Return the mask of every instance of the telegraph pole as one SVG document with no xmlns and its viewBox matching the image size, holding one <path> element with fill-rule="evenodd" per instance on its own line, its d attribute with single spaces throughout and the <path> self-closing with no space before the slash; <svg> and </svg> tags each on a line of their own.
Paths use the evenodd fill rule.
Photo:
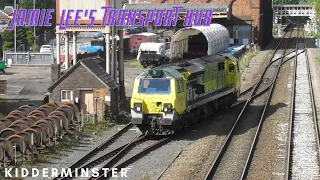
<svg viewBox="0 0 320 180">
<path fill-rule="evenodd" d="M 36 26 L 34 26 L 34 44 L 36 44 Z M 33 9 L 35 9 L 35 0 L 33 0 Z"/>
<path fill-rule="evenodd" d="M 15 54 L 17 50 L 16 34 L 17 36 L 16 31 L 16 26 L 14 26 L 14 44 Z M 16 10 L 17 9 L 17 5 L 16 0 L 14 0 L 14 9 Z"/>
<path fill-rule="evenodd" d="M 124 59 L 123 52 L 123 30 L 119 30 L 118 33 L 120 41 L 119 50 L 119 61 L 118 65 L 119 69 L 119 77 L 120 93 L 120 98 L 122 102 L 125 102 L 125 94 L 124 77 L 124 61 L 123 57 Z"/>
<path fill-rule="evenodd" d="M 117 58 L 116 60 L 117 47 L 116 42 L 117 44 L 116 35 L 116 26 L 113 26 L 112 29 L 112 37 L 111 35 L 112 40 L 111 65 L 111 77 L 112 77 L 114 81 L 118 82 L 117 70 Z M 116 88 L 112 93 L 111 104 L 112 108 L 111 106 L 113 117 L 116 120 L 119 113 L 119 88 Z M 116 0 L 114 0 L 112 2 L 114 10 L 116 7 Z"/>
</svg>

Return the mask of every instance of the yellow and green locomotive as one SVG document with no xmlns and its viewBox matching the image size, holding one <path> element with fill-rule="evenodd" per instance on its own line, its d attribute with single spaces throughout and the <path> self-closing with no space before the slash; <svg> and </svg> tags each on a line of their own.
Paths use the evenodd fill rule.
<svg viewBox="0 0 320 180">
<path fill-rule="evenodd" d="M 132 118 L 131 122 L 136 125 L 139 130 L 145 134 L 161 135 L 162 134 L 170 134 L 182 128 L 186 125 L 197 121 L 201 118 L 209 116 L 221 108 L 229 107 L 236 102 L 240 91 L 240 73 L 236 58 L 229 54 L 215 54 L 188 60 L 172 63 L 154 68 L 150 70 L 146 70 L 135 79 L 133 92 L 131 102 L 131 112 Z"/>
</svg>

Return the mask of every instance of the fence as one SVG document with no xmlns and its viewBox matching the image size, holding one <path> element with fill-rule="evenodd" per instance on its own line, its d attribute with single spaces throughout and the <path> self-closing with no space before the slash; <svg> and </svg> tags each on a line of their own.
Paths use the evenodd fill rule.
<svg viewBox="0 0 320 180">
<path fill-rule="evenodd" d="M 4 59 L 7 65 L 49 65 L 53 63 L 54 63 L 54 57 L 53 53 L 48 53 L 32 52 L 15 52 L 8 51 L 4 52 Z"/>
<path fill-rule="evenodd" d="M 90 46 L 91 44 L 91 42 L 79 42 L 81 43 L 77 43 L 77 50 L 80 50 L 78 49 L 86 46 Z M 73 51 L 73 45 L 72 41 L 69 45 L 69 53 L 72 53 Z M 65 53 L 65 45 L 61 45 L 60 48 L 60 53 Z"/>
</svg>

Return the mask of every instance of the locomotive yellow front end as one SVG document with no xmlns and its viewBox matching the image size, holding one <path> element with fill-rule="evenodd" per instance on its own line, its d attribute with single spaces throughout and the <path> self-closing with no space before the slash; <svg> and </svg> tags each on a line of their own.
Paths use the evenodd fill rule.
<svg viewBox="0 0 320 180">
<path fill-rule="evenodd" d="M 179 72 L 163 68 L 165 69 L 155 69 L 146 71 L 139 76 L 135 79 L 133 92 L 131 102 L 131 114 L 132 118 L 131 122 L 136 125 L 141 132 L 145 134 L 171 134 L 173 129 L 180 124 L 180 115 L 184 112 L 186 104 L 185 98 L 185 94 L 183 88 L 184 78 Z"/>
</svg>

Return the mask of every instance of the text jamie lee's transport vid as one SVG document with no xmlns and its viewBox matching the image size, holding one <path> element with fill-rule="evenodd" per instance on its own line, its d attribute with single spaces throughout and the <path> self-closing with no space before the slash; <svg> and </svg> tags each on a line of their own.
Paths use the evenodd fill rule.
<svg viewBox="0 0 320 180">
<path fill-rule="evenodd" d="M 172 9 L 163 10 L 159 9 L 139 10 L 112 9 L 112 6 L 104 6 L 100 8 L 104 11 L 101 26 L 118 26 L 122 27 L 129 26 L 148 26 L 151 22 L 155 26 L 176 26 L 179 14 L 179 12 L 185 7 L 181 6 L 173 6 Z M 51 21 L 53 17 L 54 9 L 28 9 L 22 9 L 18 10 L 14 10 L 13 17 L 10 26 L 7 27 L 7 30 L 13 30 L 15 26 L 19 27 L 24 26 L 30 27 L 37 26 L 51 26 L 50 19 Z M 79 20 L 86 18 L 90 21 L 87 25 L 91 26 L 95 25 L 95 17 L 98 10 L 85 10 L 80 9 L 76 10 L 62 10 L 60 17 L 59 29 L 64 30 L 70 26 L 80 26 Z M 185 19 L 183 25 L 186 26 L 210 26 L 213 13 L 213 10 L 197 10 L 187 9 L 185 13 Z M 136 18 L 140 20 L 136 23 Z"/>
</svg>

